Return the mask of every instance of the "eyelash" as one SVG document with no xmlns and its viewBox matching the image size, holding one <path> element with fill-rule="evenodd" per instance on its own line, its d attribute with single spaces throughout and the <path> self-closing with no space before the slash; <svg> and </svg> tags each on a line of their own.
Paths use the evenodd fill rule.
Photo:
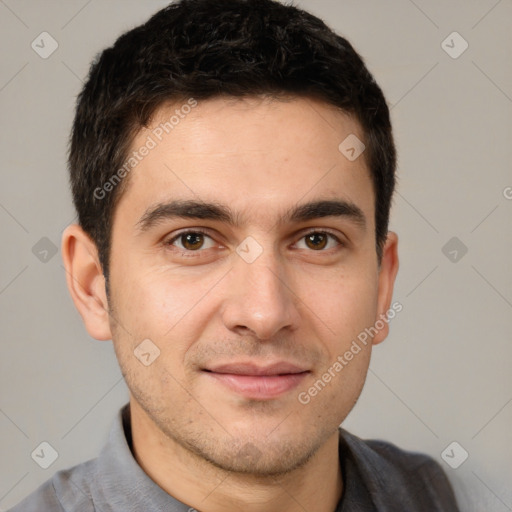
<svg viewBox="0 0 512 512">
<path fill-rule="evenodd" d="M 178 240 L 185 235 L 190 234 L 201 234 L 213 240 L 213 239 L 208 232 L 200 228 L 195 228 L 179 232 L 171 238 L 164 242 L 165 247 L 171 247 Z M 340 247 L 346 245 L 334 234 L 327 230 L 316 230 L 314 229 L 301 235 L 298 240 L 301 240 L 313 234 L 321 234 L 326 235 L 335 240 Z M 208 249 L 189 250 L 185 249 L 175 248 L 177 252 L 183 255 L 187 255 L 189 257 L 198 257 L 203 252 Z M 311 249 L 311 252 L 328 252 L 329 249 L 315 251 Z"/>
</svg>

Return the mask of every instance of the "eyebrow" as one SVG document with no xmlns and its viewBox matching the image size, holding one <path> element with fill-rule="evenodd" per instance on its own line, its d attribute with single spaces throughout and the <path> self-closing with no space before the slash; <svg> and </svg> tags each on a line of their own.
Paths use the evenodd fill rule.
<svg viewBox="0 0 512 512">
<path fill-rule="evenodd" d="M 233 213 L 231 209 L 226 205 L 214 202 L 207 202 L 195 200 L 174 200 L 164 203 L 159 203 L 152 207 L 148 208 L 136 224 L 138 231 L 142 233 L 147 231 L 164 221 L 177 218 L 186 219 L 195 219 L 219 221 L 236 227 L 241 225 L 240 216 Z M 366 218 L 362 210 L 353 203 L 343 200 L 317 200 L 293 207 L 280 217 L 277 223 L 302 222 L 324 217 L 346 217 L 362 229 L 366 229 Z"/>
</svg>

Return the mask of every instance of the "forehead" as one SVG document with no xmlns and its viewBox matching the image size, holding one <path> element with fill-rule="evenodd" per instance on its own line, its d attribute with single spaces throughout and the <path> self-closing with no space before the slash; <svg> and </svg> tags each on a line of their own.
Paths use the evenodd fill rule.
<svg viewBox="0 0 512 512">
<path fill-rule="evenodd" d="M 317 198 L 341 198 L 354 202 L 372 218 L 373 206 L 373 187 L 363 154 L 352 162 L 339 148 L 348 137 L 364 141 L 364 135 L 358 122 L 350 116 L 320 101 L 307 98 L 290 98 L 286 100 L 252 97 L 248 98 L 218 98 L 202 101 L 188 99 L 158 108 L 149 126 L 141 130 L 134 139 L 130 152 L 137 161 L 129 175 L 129 186 L 121 198 L 119 206 L 140 212 L 154 204 L 174 198 L 185 200 L 192 199 L 226 204 L 239 215 L 259 213 L 260 217 L 267 215 L 270 223 L 271 212 L 286 210 L 303 199 L 308 201 Z"/>
</svg>

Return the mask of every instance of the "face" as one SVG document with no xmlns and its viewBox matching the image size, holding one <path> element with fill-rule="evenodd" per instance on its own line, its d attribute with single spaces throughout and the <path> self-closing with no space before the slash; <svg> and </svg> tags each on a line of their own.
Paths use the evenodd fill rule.
<svg viewBox="0 0 512 512">
<path fill-rule="evenodd" d="M 113 220 L 110 285 L 110 327 L 118 360 L 131 393 L 132 412 L 143 416 L 168 440 L 224 469 L 262 474 L 278 474 L 302 466 L 337 429 L 355 403 L 361 391 L 369 364 L 371 344 L 362 345 L 349 361 L 344 355 L 363 330 L 373 325 L 388 308 L 394 273 L 387 264 L 389 248 L 380 267 L 376 257 L 373 186 L 363 156 L 351 162 L 337 148 L 349 134 L 365 139 L 357 122 L 323 103 L 307 99 L 283 101 L 249 98 L 238 100 L 220 98 L 197 103 L 166 132 L 160 127 L 174 115 L 177 105 L 158 111 L 151 125 L 139 133 L 131 150 L 152 147 L 131 172 L 129 186 L 119 201 Z"/>
</svg>

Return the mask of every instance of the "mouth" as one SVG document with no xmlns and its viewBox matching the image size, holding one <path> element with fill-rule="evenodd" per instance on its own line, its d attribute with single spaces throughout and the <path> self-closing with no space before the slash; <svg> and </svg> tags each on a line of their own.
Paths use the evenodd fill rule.
<svg viewBox="0 0 512 512">
<path fill-rule="evenodd" d="M 287 362 L 282 361 L 269 365 L 259 365 L 249 362 L 242 362 L 218 365 L 203 369 L 205 375 L 227 389 L 245 397 L 256 400 L 269 400 L 281 396 L 297 387 L 310 371 L 303 367 Z"/>
</svg>

